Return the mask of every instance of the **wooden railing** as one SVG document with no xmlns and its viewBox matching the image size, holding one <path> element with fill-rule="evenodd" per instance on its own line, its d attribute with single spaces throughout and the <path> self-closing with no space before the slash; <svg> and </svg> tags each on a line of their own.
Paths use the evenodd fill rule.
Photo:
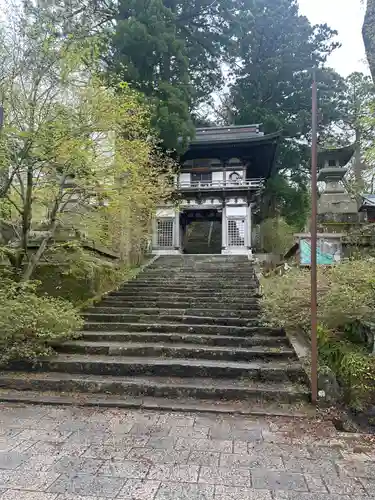
<svg viewBox="0 0 375 500">
<path fill-rule="evenodd" d="M 259 189 L 263 184 L 263 179 L 252 179 L 250 180 L 241 180 L 235 181 L 231 180 L 223 181 L 225 180 L 214 181 L 178 181 L 177 187 L 182 190 L 208 190 L 229 189 L 233 189 L 233 190 L 242 188 L 247 189 Z"/>
</svg>

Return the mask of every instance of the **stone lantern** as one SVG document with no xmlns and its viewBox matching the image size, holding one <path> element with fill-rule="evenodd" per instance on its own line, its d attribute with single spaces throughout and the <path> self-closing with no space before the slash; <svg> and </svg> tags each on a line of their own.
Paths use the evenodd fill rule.
<svg viewBox="0 0 375 500">
<path fill-rule="evenodd" d="M 328 233 L 333 233 L 342 232 L 350 229 L 351 225 L 360 223 L 361 216 L 358 212 L 358 205 L 357 200 L 353 196 L 349 194 L 345 186 L 344 179 L 347 172 L 346 166 L 352 158 L 355 149 L 353 145 L 344 148 L 321 151 L 318 156 L 318 165 L 319 169 L 318 178 L 318 182 L 325 182 L 325 187 L 319 198 L 318 205 L 318 223 L 320 232 Z"/>
</svg>

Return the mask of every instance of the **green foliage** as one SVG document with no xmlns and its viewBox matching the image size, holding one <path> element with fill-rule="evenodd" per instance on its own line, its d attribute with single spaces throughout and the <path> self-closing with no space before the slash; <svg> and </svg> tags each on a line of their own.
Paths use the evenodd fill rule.
<svg viewBox="0 0 375 500">
<path fill-rule="evenodd" d="M 52 354 L 50 343 L 60 342 L 72 337 L 82 326 L 82 321 L 76 309 L 67 301 L 61 299 L 49 297 L 42 297 L 37 295 L 37 282 L 30 282 L 21 284 L 15 282 L 8 278 L 3 278 L 0 293 L 0 364 L 5 364 L 13 360 L 35 360 L 37 357 Z"/>
<path fill-rule="evenodd" d="M 294 243 L 294 235 L 296 232 L 296 228 L 291 226 L 282 218 L 276 218 L 274 219 L 267 219 L 262 222 L 260 226 L 261 242 L 262 250 L 268 253 L 283 255 L 289 250 Z"/>
<path fill-rule="evenodd" d="M 333 101 L 337 92 L 337 86 L 342 84 L 343 79 L 331 70 L 321 69 L 327 58 L 338 46 L 334 38 L 337 33 L 326 25 L 318 25 L 312 26 L 306 17 L 299 14 L 299 8 L 296 0 L 261 0 L 254 3 L 252 11 L 253 17 L 247 28 L 247 33 L 240 41 L 240 52 L 237 56 L 245 63 L 235 68 L 236 82 L 231 91 L 236 114 L 236 123 L 263 123 L 267 133 L 282 130 L 287 138 L 308 138 L 311 128 L 311 87 L 312 75 L 311 71 L 314 66 L 318 68 L 317 77 L 320 88 L 319 92 L 321 116 L 321 125 L 329 123 L 336 115 Z"/>
<path fill-rule="evenodd" d="M 138 267 L 130 267 L 126 265 L 105 260 L 85 249 L 76 241 L 55 245 L 47 251 L 46 256 L 47 261 L 38 266 L 34 274 L 35 278 L 41 282 L 37 293 L 67 299 L 77 307 L 81 307 L 108 292 L 116 288 L 122 283 L 130 279 L 136 274 Z"/>
<path fill-rule="evenodd" d="M 310 281 L 309 270 L 293 268 L 284 276 L 272 275 L 266 278 L 262 278 L 261 283 L 263 294 L 262 304 L 266 321 L 275 326 L 282 326 L 289 331 L 296 331 L 308 329 L 310 313 L 310 297 L 309 293 Z"/>
<path fill-rule="evenodd" d="M 106 59 L 111 76 L 116 81 L 121 80 L 129 82 L 148 97 L 154 106 L 154 124 L 167 148 L 183 150 L 188 140 L 194 133 L 191 111 L 201 103 L 210 101 L 212 93 L 223 86 L 222 63 L 231 59 L 231 48 L 249 18 L 252 2 L 248 0 L 224 0 L 217 2 L 205 0 L 120 0 L 116 20 L 116 28 L 112 38 L 109 53 Z"/>
<path fill-rule="evenodd" d="M 311 97 L 312 67 L 317 67 L 317 78 L 319 90 L 319 108 L 320 112 L 319 129 L 320 134 L 328 126 L 339 118 L 336 99 L 340 89 L 344 85 L 343 78 L 332 70 L 324 68 L 324 63 L 337 46 L 334 38 L 336 33 L 326 25 L 318 25 L 312 26 L 306 17 L 299 14 L 298 2 L 294 0 L 261 0 L 254 3 L 252 10 L 252 19 L 247 26 L 246 35 L 239 39 L 240 48 L 236 56 L 242 63 L 233 67 L 235 82 L 230 91 L 235 124 L 262 123 L 266 133 L 282 131 L 285 139 L 280 147 L 278 162 L 278 176 L 269 183 L 264 196 L 263 217 L 274 218 L 278 212 L 291 224 L 303 229 L 308 217 L 308 193 L 310 162 L 310 152 L 306 144 L 311 140 Z M 281 205 L 281 212 L 277 211 Z"/>
<path fill-rule="evenodd" d="M 131 82 L 133 86 L 146 94 L 155 106 L 154 124 L 163 138 L 167 147 L 177 146 L 179 134 L 185 129 L 182 137 L 186 138 L 192 131 L 189 113 L 190 97 L 192 92 L 188 75 L 188 66 L 182 41 L 177 38 L 173 12 L 159 0 L 144 1 L 124 0 L 119 3 L 119 10 L 116 29 L 113 39 L 112 56 L 109 67 L 115 79 Z"/>
<path fill-rule="evenodd" d="M 295 228 L 296 232 L 303 230 L 306 224 L 310 206 L 310 196 L 303 177 L 300 173 L 294 174 L 288 177 L 283 174 L 279 173 L 271 177 L 267 183 L 265 191 L 262 197 L 262 207 L 263 217 L 270 218 L 274 218 L 277 213 L 283 218 L 287 224 Z"/>
<path fill-rule="evenodd" d="M 336 266 L 324 268 L 320 267 L 318 274 L 318 315 L 319 323 L 331 330 L 338 330 L 357 321 L 366 321 L 372 318 L 375 305 L 374 281 L 375 271 L 375 260 L 360 260 L 346 261 Z M 264 292 L 263 304 L 267 320 L 276 325 L 281 325 L 292 331 L 304 331 L 309 335 L 310 327 L 310 270 L 305 268 L 293 268 L 283 276 L 271 276 L 262 280 L 262 285 Z"/>
<path fill-rule="evenodd" d="M 366 13 L 364 21 L 363 30 L 363 37 L 365 45 L 367 57 L 369 65 L 373 80 L 375 81 L 375 21 L 375 0 L 367 0 L 366 5 Z"/>
<path fill-rule="evenodd" d="M 325 268 L 319 268 L 318 279 L 318 327 L 319 360 L 321 365 L 329 366 L 335 373 L 341 386 L 344 388 L 346 401 L 354 408 L 360 409 L 370 402 L 374 395 L 375 361 L 364 348 L 359 337 L 354 330 L 355 326 L 372 318 L 375 304 L 375 260 L 357 260 L 355 261 L 346 261 L 336 266 Z M 263 303 L 266 320 L 272 324 L 285 327 L 289 331 L 304 332 L 309 338 L 311 317 L 310 288 L 310 269 L 293 268 L 283 276 L 272 276 L 262 279 L 262 286 L 264 294 Z"/>
<path fill-rule="evenodd" d="M 171 181 L 173 162 L 162 154 L 152 134 L 151 111 L 141 94 L 124 83 L 117 84 L 116 89 L 106 86 L 99 76 L 98 46 L 95 38 L 57 37 L 47 18 L 40 15 L 27 17 L 28 10 L 21 13 L 16 25 L 4 30 L 2 43 L 8 50 L 15 44 L 15 58 L 0 81 L 0 92 L 6 96 L 4 103 L 6 120 L 1 136 L 0 171 L 10 171 L 4 196 L 8 204 L 1 207 L 6 219 L 16 230 L 11 233 L 1 231 L 8 258 L 22 280 L 29 280 L 42 257 L 52 242 L 58 229 L 74 229 L 118 252 L 122 261 L 128 263 L 139 260 L 150 233 L 151 220 L 157 205 L 164 201 L 172 191 Z M 40 243 L 33 255 L 28 251 L 31 241 Z"/>
<path fill-rule="evenodd" d="M 357 227 L 353 227 L 347 232 L 343 238 L 343 243 L 347 245 L 350 249 L 351 248 L 354 254 L 359 254 L 364 251 L 368 254 L 374 256 L 375 248 L 375 227 L 373 223 L 366 224 L 362 224 Z"/>
<path fill-rule="evenodd" d="M 319 360 L 321 364 L 329 366 L 335 373 L 340 383 L 344 389 L 346 401 L 355 409 L 362 410 L 367 404 L 371 403 L 375 393 L 374 381 L 375 375 L 375 359 L 368 354 L 363 348 L 351 342 L 342 335 L 335 334 L 321 326 L 318 330 Z"/>
</svg>

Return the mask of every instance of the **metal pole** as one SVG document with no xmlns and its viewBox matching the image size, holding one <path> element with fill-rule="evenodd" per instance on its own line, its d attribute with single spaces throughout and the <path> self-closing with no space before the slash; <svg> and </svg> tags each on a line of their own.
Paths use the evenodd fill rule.
<svg viewBox="0 0 375 500">
<path fill-rule="evenodd" d="M 316 405 L 318 397 L 318 356 L 317 333 L 317 138 L 317 127 L 318 105 L 317 91 L 316 70 L 314 69 L 313 73 L 312 96 L 312 152 L 311 175 L 311 374 L 312 396 L 312 403 Z"/>
</svg>

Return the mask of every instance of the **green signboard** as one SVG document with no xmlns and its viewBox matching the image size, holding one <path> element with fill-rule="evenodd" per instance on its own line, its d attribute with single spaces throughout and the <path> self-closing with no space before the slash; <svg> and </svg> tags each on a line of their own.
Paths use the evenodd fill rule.
<svg viewBox="0 0 375 500">
<path fill-rule="evenodd" d="M 338 239 L 331 239 L 319 238 L 317 245 L 317 261 L 318 265 L 333 265 L 341 260 L 341 241 Z M 301 265 L 306 266 L 311 266 L 311 239 L 300 239 L 300 261 Z"/>
</svg>

